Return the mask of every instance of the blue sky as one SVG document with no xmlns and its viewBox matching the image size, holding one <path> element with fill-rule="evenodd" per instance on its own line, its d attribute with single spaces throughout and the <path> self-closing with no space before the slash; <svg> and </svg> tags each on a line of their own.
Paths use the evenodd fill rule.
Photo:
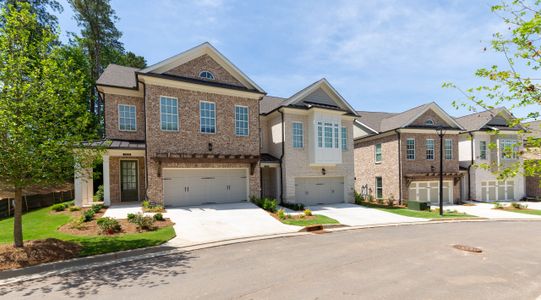
<svg viewBox="0 0 541 300">
<path fill-rule="evenodd" d="M 187 1 L 169 0 L 113 0 L 112 5 L 120 19 L 116 26 L 123 32 L 122 41 L 127 49 L 145 57 L 150 65 L 206 41 L 211 43 L 271 95 L 287 97 L 324 76 L 358 110 L 399 112 L 434 100 L 452 115 L 466 114 L 466 110 L 458 111 L 451 106 L 451 101 L 460 98 L 458 91 L 440 88 L 443 82 L 451 81 L 464 88 L 473 87 L 481 83 L 472 75 L 477 68 L 503 62 L 501 56 L 483 50 L 489 43 L 492 33 L 506 29 L 500 19 L 489 11 L 492 1 L 381 0 L 375 1 L 244 1 L 210 0 Z M 60 18 L 62 32 L 78 31 L 68 4 L 63 0 L 64 11 Z M 516 115 L 523 115 L 524 111 L 517 111 Z"/>
</svg>

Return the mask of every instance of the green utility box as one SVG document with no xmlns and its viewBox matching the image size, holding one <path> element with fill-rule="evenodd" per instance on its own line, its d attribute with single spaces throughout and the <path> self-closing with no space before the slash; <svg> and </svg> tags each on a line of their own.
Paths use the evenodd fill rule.
<svg viewBox="0 0 541 300">
<path fill-rule="evenodd" d="M 414 201 L 409 200 L 408 203 L 408 209 L 415 210 L 419 211 L 430 210 L 430 205 L 428 202 L 424 202 Z"/>
</svg>

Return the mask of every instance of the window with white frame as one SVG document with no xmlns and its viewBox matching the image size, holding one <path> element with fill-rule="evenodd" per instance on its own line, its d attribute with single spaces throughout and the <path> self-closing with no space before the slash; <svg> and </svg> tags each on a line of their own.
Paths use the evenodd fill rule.
<svg viewBox="0 0 541 300">
<path fill-rule="evenodd" d="M 479 158 L 485 160 L 487 159 L 487 142 L 485 141 L 480 141 L 479 148 L 480 146 L 479 153 Z"/>
<path fill-rule="evenodd" d="M 445 159 L 449 160 L 453 159 L 453 140 L 451 139 L 445 139 L 444 142 L 444 153 Z"/>
<path fill-rule="evenodd" d="M 293 122 L 292 126 L 293 132 L 293 147 L 296 148 L 302 148 L 304 147 L 303 142 L 303 123 L 299 122 Z"/>
<path fill-rule="evenodd" d="M 318 143 L 318 147 L 321 148 L 323 147 L 323 124 L 320 122 L 318 122 L 317 125 L 317 133 Z"/>
<path fill-rule="evenodd" d="M 119 104 L 118 107 L 118 114 L 119 130 L 124 131 L 136 131 L 136 106 L 134 105 Z"/>
<path fill-rule="evenodd" d="M 415 160 L 416 155 L 415 144 L 415 139 L 413 138 L 408 138 L 406 142 L 406 159 L 409 160 Z"/>
<path fill-rule="evenodd" d="M 376 177 L 375 180 L 376 198 L 378 199 L 382 199 L 383 197 L 383 188 L 382 177 Z"/>
<path fill-rule="evenodd" d="M 431 119 L 429 119 L 425 121 L 425 125 L 429 125 L 428 126 L 434 125 L 434 121 Z"/>
<path fill-rule="evenodd" d="M 235 132 L 237 136 L 247 136 L 249 135 L 248 116 L 248 107 L 244 106 L 235 106 Z"/>
<path fill-rule="evenodd" d="M 340 142 L 339 129 L 338 124 L 334 124 L 334 134 L 335 148 L 339 148 Z"/>
<path fill-rule="evenodd" d="M 341 138 L 342 150 L 347 150 L 347 129 L 346 127 L 342 127 L 341 130 Z"/>
<path fill-rule="evenodd" d="M 502 139 L 501 141 L 500 139 L 500 144 L 501 158 L 506 159 L 516 159 L 517 157 L 517 150 L 516 141 L 514 140 L 506 139 Z"/>
<path fill-rule="evenodd" d="M 161 131 L 179 131 L 178 106 L 178 99 L 175 98 L 162 96 L 160 99 L 160 115 Z"/>
<path fill-rule="evenodd" d="M 333 129 L 333 124 L 329 123 L 324 123 L 324 142 L 325 148 L 332 148 L 333 146 L 333 133 L 332 135 Z"/>
<path fill-rule="evenodd" d="M 432 139 L 426 139 L 426 159 L 429 160 L 433 160 L 434 158 L 434 148 L 435 150 L 434 144 L 434 140 Z"/>
<path fill-rule="evenodd" d="M 380 163 L 382 160 L 382 145 L 380 142 L 379 144 L 375 144 L 375 161 L 376 163 Z"/>
<path fill-rule="evenodd" d="M 200 133 L 216 133 L 216 120 L 215 103 L 204 101 L 200 101 Z"/>
</svg>

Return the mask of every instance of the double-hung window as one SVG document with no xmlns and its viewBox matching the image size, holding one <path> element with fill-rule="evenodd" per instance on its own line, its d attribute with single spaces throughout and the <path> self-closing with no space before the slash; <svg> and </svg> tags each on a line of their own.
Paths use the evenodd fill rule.
<svg viewBox="0 0 541 300">
<path fill-rule="evenodd" d="M 514 140 L 504 139 L 500 141 L 500 144 L 501 158 L 506 159 L 515 159 L 517 158 L 517 154 L 516 141 Z"/>
<path fill-rule="evenodd" d="M 216 118 L 215 103 L 204 101 L 200 101 L 200 133 L 216 133 Z"/>
<path fill-rule="evenodd" d="M 175 98 L 162 96 L 160 99 L 160 115 L 161 131 L 179 131 L 178 106 L 178 99 Z"/>
<path fill-rule="evenodd" d="M 317 125 L 317 130 L 318 146 L 319 148 L 323 148 L 323 124 L 320 122 L 318 122 Z"/>
<path fill-rule="evenodd" d="M 444 144 L 444 149 L 445 159 L 449 160 L 453 159 L 453 140 L 451 139 L 445 139 Z"/>
<path fill-rule="evenodd" d="M 378 199 L 382 199 L 383 197 L 383 188 L 382 177 L 377 177 L 375 178 L 376 198 Z"/>
<path fill-rule="evenodd" d="M 341 130 L 341 138 L 342 150 L 347 150 L 347 129 L 346 127 L 342 127 Z"/>
<path fill-rule="evenodd" d="M 434 140 L 432 139 L 427 139 L 426 142 L 426 159 L 429 160 L 434 160 Z"/>
<path fill-rule="evenodd" d="M 479 148 L 480 146 L 479 158 L 485 160 L 487 159 L 487 142 L 485 141 L 480 141 Z"/>
<path fill-rule="evenodd" d="M 408 138 L 406 142 L 406 156 L 407 160 L 415 160 L 416 155 L 415 150 L 415 139 L 413 138 Z"/>
<path fill-rule="evenodd" d="M 248 136 L 249 134 L 248 117 L 248 107 L 244 106 L 235 106 L 235 134 L 238 136 Z"/>
<path fill-rule="evenodd" d="M 325 148 L 332 148 L 333 146 L 333 124 L 329 123 L 325 123 L 324 126 L 324 142 Z"/>
<path fill-rule="evenodd" d="M 375 161 L 376 163 L 380 163 L 382 160 L 382 144 L 380 143 L 375 145 Z"/>
<path fill-rule="evenodd" d="M 136 131 L 136 106 L 134 105 L 119 104 L 118 107 L 118 114 L 119 130 L 122 131 Z"/>
<path fill-rule="evenodd" d="M 293 135 L 293 147 L 296 148 L 303 148 L 303 123 L 299 122 L 294 122 L 292 123 Z"/>
</svg>

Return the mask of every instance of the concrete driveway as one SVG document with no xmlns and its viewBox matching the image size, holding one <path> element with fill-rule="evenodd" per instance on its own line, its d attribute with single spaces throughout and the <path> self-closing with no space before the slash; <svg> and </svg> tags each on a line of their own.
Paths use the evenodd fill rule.
<svg viewBox="0 0 541 300">
<path fill-rule="evenodd" d="M 345 203 L 338 204 L 333 204 L 313 206 L 308 207 L 312 212 L 314 214 L 324 215 L 338 221 L 342 224 L 351 226 L 384 224 L 417 222 L 428 221 L 427 219 L 415 218 L 403 216 L 397 214 L 389 213 L 376 209 L 369 208 L 353 204 Z"/>
<path fill-rule="evenodd" d="M 445 206 L 444 209 L 454 210 L 476 216 L 484 218 L 493 219 L 541 219 L 541 216 L 532 215 L 520 213 L 510 212 L 501 210 L 493 209 L 495 204 L 487 203 L 474 203 L 473 202 L 474 206 L 464 205 L 453 205 Z M 528 207 L 534 209 L 534 207 Z"/>
<path fill-rule="evenodd" d="M 167 243 L 172 246 L 184 246 L 194 244 L 211 242 L 231 239 L 264 235 L 286 233 L 299 231 L 301 228 L 297 226 L 291 226 L 283 224 L 255 205 L 251 203 L 234 203 L 230 204 L 217 204 L 187 207 L 167 208 L 164 216 L 171 219 L 175 224 L 174 228 L 178 236 Z"/>
</svg>

